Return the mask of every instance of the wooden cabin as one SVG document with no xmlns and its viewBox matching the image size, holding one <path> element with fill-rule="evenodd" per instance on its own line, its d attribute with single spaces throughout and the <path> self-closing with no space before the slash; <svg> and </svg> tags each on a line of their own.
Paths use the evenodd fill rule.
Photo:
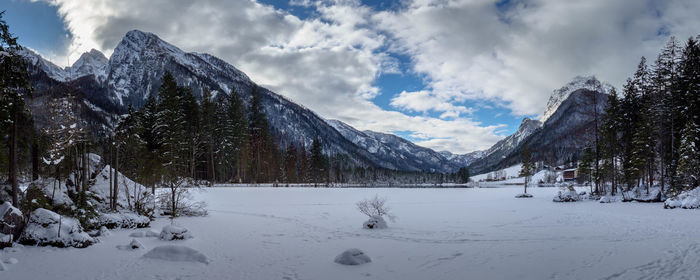
<svg viewBox="0 0 700 280">
<path fill-rule="evenodd" d="M 577 168 L 570 168 L 572 169 L 567 169 L 563 170 L 563 178 L 565 182 L 571 181 L 575 181 L 576 180 L 578 176 L 578 172 Z"/>
</svg>

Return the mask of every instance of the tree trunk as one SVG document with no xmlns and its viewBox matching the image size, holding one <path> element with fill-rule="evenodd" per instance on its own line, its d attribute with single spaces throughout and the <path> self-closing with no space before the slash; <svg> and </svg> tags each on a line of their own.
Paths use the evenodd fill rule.
<svg viewBox="0 0 700 280">
<path fill-rule="evenodd" d="M 13 122 L 11 126 L 9 154 L 10 154 L 9 171 L 9 179 L 12 186 L 12 203 L 14 207 L 19 207 L 19 195 L 20 191 L 17 180 L 17 145 L 16 141 L 17 135 L 17 118 L 15 117 Z"/>
<path fill-rule="evenodd" d="M 119 151 L 118 147 L 119 146 L 115 147 L 115 169 L 114 184 L 113 191 L 114 189 L 113 204 L 113 210 L 117 211 L 118 193 L 118 181 L 119 175 L 118 177 L 119 159 Z"/>
<path fill-rule="evenodd" d="M 39 155 L 38 148 L 39 150 L 38 144 L 36 141 L 35 137 L 34 137 L 31 149 L 32 165 L 32 179 L 33 181 L 38 179 L 39 167 Z"/>
<path fill-rule="evenodd" d="M 109 199 L 110 209 L 112 208 L 113 200 L 112 195 L 113 197 L 113 181 L 112 170 L 114 167 L 113 156 L 112 158 L 113 154 L 112 142 L 110 140 L 109 149 L 109 155 L 110 159 L 109 170 L 109 185 L 108 183 L 109 189 Z"/>
<path fill-rule="evenodd" d="M 88 174 L 88 158 L 87 154 L 86 149 L 87 144 L 84 143 L 83 151 L 82 170 L 82 185 L 80 197 L 81 203 L 84 207 L 86 200 L 86 191 L 88 187 L 88 180 L 87 182 Z"/>
</svg>

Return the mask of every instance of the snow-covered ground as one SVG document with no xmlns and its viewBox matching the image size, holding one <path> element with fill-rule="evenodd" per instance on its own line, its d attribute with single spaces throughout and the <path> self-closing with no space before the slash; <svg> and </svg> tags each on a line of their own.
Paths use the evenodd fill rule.
<svg viewBox="0 0 700 280">
<path fill-rule="evenodd" d="M 518 200 L 514 196 L 523 191 L 519 186 L 497 188 L 439 189 L 407 189 L 217 188 L 207 189 L 195 195 L 209 203 L 209 215 L 205 217 L 179 218 L 174 222 L 189 229 L 194 239 L 167 241 L 154 237 L 135 237 L 146 248 L 130 250 L 119 250 L 135 238 L 128 235 L 145 229 L 115 229 L 99 243 L 84 249 L 59 249 L 40 247 L 9 248 L 0 254 L 0 261 L 7 261 L 7 271 L 0 271 L 0 279 L 335 279 L 668 279 L 696 279 L 700 272 L 700 216 L 696 210 L 664 209 L 661 204 L 627 203 L 602 204 L 592 201 L 569 203 L 555 203 L 551 201 L 558 188 L 529 188 L 535 198 Z M 388 204 L 399 219 L 384 230 L 361 229 L 366 217 L 356 210 L 355 202 L 376 195 L 388 197 Z M 345 266 L 334 262 L 335 257 L 351 247 L 362 250 L 373 262 L 355 266 Z M 164 218 L 152 222 L 152 228 L 158 232 L 171 222 Z M 142 256 L 157 248 L 155 258 Z"/>
</svg>

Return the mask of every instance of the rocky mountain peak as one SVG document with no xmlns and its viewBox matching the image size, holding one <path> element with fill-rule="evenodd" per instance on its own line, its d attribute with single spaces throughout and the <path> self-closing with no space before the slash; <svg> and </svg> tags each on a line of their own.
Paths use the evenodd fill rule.
<svg viewBox="0 0 700 280">
<path fill-rule="evenodd" d="M 612 88 L 612 86 L 606 83 L 601 82 L 594 76 L 577 76 L 570 82 L 558 89 L 554 90 L 548 101 L 546 108 L 540 120 L 543 123 L 547 121 L 556 111 L 561 104 L 574 92 L 580 89 L 586 89 L 591 91 L 595 91 L 603 93 L 609 93 Z"/>
</svg>

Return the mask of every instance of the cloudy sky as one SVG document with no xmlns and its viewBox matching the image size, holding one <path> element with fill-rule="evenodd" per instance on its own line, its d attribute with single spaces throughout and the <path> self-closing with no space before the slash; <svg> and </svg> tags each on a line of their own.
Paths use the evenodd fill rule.
<svg viewBox="0 0 700 280">
<path fill-rule="evenodd" d="M 539 118 L 551 92 L 578 75 L 594 75 L 618 88 L 630 74 L 642 55 L 653 59 L 672 34 L 683 40 L 700 32 L 700 0 L 589 0 L 583 1 L 551 0 L 408 0 L 404 1 L 228 0 L 47 0 L 43 1 L 1 0 L 11 31 L 20 37 L 20 42 L 60 65 L 65 65 L 77 59 L 81 53 L 95 48 L 109 55 L 127 31 L 137 29 L 154 33 L 186 51 L 206 52 L 224 59 L 248 74 L 253 80 L 315 111 L 325 118 L 342 120 L 358 128 L 394 133 L 427 147 L 461 153 L 487 148 L 498 140 L 516 130 L 523 117 Z"/>
</svg>

